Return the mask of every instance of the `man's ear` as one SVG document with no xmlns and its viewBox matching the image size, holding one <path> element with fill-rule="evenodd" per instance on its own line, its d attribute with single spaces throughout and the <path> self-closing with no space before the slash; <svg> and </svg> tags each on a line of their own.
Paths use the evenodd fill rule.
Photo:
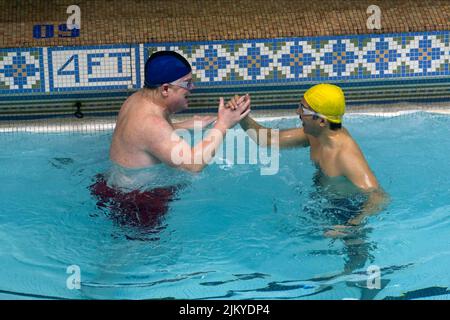
<svg viewBox="0 0 450 320">
<path fill-rule="evenodd" d="M 161 84 L 160 91 L 161 89 L 161 94 L 165 97 L 169 96 L 168 95 L 168 93 L 169 85 L 167 84 L 163 84 L 162 86 Z"/>
<path fill-rule="evenodd" d="M 325 119 L 321 118 L 320 119 L 320 123 L 318 124 L 322 127 L 325 127 L 327 122 Z"/>
</svg>

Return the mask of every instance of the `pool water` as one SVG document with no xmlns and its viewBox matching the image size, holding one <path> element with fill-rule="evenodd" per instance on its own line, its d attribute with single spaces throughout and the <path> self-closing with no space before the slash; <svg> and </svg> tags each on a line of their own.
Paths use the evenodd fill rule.
<svg viewBox="0 0 450 320">
<path fill-rule="evenodd" d="M 279 172 L 274 175 L 261 175 L 261 165 L 211 165 L 198 175 L 169 170 L 171 179 L 180 179 L 187 183 L 177 193 L 159 224 L 151 230 L 142 230 L 118 223 L 108 215 L 107 208 L 99 208 L 89 189 L 96 174 L 106 172 L 111 167 L 107 156 L 112 133 L 46 134 L 17 133 L 0 135 L 0 180 L 2 184 L 0 195 L 0 298 L 7 299 L 87 299 L 91 298 L 128 299 L 170 298 L 187 299 L 449 299 L 450 232 L 450 162 L 447 154 L 450 149 L 450 116 L 434 114 L 415 113 L 395 117 L 347 116 L 344 124 L 359 144 L 384 190 L 390 195 L 391 201 L 385 210 L 368 219 L 356 237 L 350 240 L 327 238 L 323 233 L 337 221 L 324 208 L 329 204 L 318 192 L 314 180 L 316 169 L 309 159 L 309 149 L 281 150 L 279 162 Z M 81 289 L 69 289 L 66 282 L 73 274 L 66 269 L 74 265 L 80 268 Z M 379 287 L 368 289 L 368 266 L 380 268 Z M 286 128 L 300 125 L 298 119 L 267 120 L 267 126 Z"/>
</svg>

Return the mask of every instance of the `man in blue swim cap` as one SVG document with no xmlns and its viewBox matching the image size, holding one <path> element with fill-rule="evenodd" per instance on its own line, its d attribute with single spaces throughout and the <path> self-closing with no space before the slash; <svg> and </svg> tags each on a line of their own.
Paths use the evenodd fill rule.
<svg viewBox="0 0 450 320">
<path fill-rule="evenodd" d="M 110 158 L 116 164 L 125 168 L 142 168 L 152 166 L 159 163 L 163 163 L 173 167 L 195 172 L 201 171 L 213 157 L 222 142 L 227 130 L 235 125 L 250 112 L 249 107 L 250 103 L 240 99 L 236 110 L 225 108 L 223 98 L 220 99 L 217 117 L 207 116 L 193 118 L 184 122 L 172 123 L 171 116 L 188 108 L 188 98 L 194 88 L 191 65 L 184 57 L 174 51 L 161 51 L 152 54 L 145 64 L 145 84 L 143 88 L 132 95 L 125 101 L 120 110 L 113 136 L 110 151 Z M 190 129 L 196 126 L 205 127 L 213 122 L 217 120 L 207 136 L 193 147 L 177 135 L 175 129 Z M 185 161 L 180 162 L 180 155 Z"/>
</svg>

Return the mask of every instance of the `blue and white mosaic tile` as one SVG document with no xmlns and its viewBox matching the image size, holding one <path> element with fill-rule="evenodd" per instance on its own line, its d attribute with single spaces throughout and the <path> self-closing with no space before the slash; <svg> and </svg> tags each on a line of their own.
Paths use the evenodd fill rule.
<svg viewBox="0 0 450 320">
<path fill-rule="evenodd" d="M 448 76 L 450 55 L 449 31 L 406 34 L 326 37 L 217 42 L 204 44 L 195 43 L 191 44 L 144 45 L 144 61 L 153 51 L 166 50 L 174 50 L 185 56 L 193 66 L 193 72 L 199 86 L 249 84 L 280 82 L 337 81 L 353 79 L 372 79 L 402 77 Z"/>
<path fill-rule="evenodd" d="M 138 49 L 134 47 L 124 46 L 116 46 L 104 47 L 98 46 L 96 47 L 71 48 L 64 47 L 48 48 L 48 59 L 50 91 L 70 91 L 86 89 L 130 89 L 134 87 L 139 87 L 140 78 L 135 66 L 139 60 L 138 55 Z"/>
<path fill-rule="evenodd" d="M 425 79 L 429 77 L 450 77 L 450 54 L 449 31 L 394 34 L 274 39 L 151 44 L 37 48 L 23 49 L 0 49 L 0 95 L 21 93 L 72 92 L 136 89 L 141 88 L 145 62 L 152 52 L 162 50 L 175 50 L 187 58 L 191 64 L 197 87 L 224 86 L 235 86 L 255 84 L 304 83 L 320 81 L 368 80 L 375 79 L 400 78 Z"/>
<path fill-rule="evenodd" d="M 312 75 L 313 70 L 317 67 L 318 63 L 315 49 L 306 41 L 289 41 L 283 44 L 274 57 L 275 62 L 274 65 L 282 74 L 287 79 L 295 79 L 306 78 Z"/>
<path fill-rule="evenodd" d="M 224 81 L 228 78 L 235 66 L 234 60 L 228 49 L 219 44 L 212 44 L 210 45 L 200 46 L 196 48 L 190 57 L 193 72 L 201 79 L 205 79 L 205 81 L 217 82 Z"/>
<path fill-rule="evenodd" d="M 39 92 L 44 90 L 44 67 L 41 47 L 36 49 L 24 49 L 14 50 L 8 49 L 0 52 L 0 93 L 4 94 L 24 92 Z"/>
</svg>

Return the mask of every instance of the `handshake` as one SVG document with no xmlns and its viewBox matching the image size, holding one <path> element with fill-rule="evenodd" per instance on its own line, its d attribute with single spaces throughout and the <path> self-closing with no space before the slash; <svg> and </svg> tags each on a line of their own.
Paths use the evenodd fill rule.
<svg viewBox="0 0 450 320">
<path fill-rule="evenodd" d="M 236 95 L 228 101 L 226 105 L 224 103 L 224 99 L 220 98 L 217 120 L 217 124 L 225 126 L 227 129 L 233 127 L 250 113 L 251 110 L 250 105 L 251 101 L 250 96 L 247 94 L 242 96 Z"/>
<path fill-rule="evenodd" d="M 224 99 L 220 98 L 219 108 L 217 116 L 201 116 L 197 115 L 190 119 L 183 122 L 182 124 L 178 123 L 176 126 L 177 129 L 187 129 L 192 128 L 196 125 L 200 125 L 201 128 L 205 128 L 215 121 L 218 126 L 224 130 L 230 129 L 247 116 L 250 112 L 250 97 L 247 93 L 246 95 L 240 96 L 236 95 L 228 101 L 226 105 L 224 103 Z"/>
</svg>

